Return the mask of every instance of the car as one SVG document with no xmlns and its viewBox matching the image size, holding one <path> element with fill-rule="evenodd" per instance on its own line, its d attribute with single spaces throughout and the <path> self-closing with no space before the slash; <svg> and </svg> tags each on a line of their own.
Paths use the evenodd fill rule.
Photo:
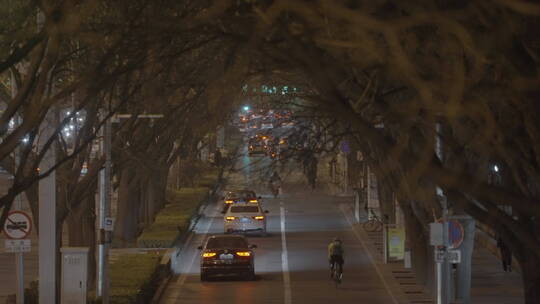
<svg viewBox="0 0 540 304">
<path fill-rule="evenodd" d="M 259 202 L 255 204 L 249 203 L 245 204 L 237 204 L 231 205 L 225 213 L 224 218 L 224 233 L 230 233 L 241 232 L 245 233 L 252 232 L 257 232 L 264 236 L 267 234 L 266 225 L 266 216 L 267 210 L 263 211 Z"/>
<path fill-rule="evenodd" d="M 289 138 L 285 136 L 280 138 L 278 143 L 279 147 L 280 150 L 284 150 L 288 149 L 289 145 Z"/>
<path fill-rule="evenodd" d="M 258 203 L 261 197 L 257 197 L 255 192 L 251 190 L 230 190 L 225 192 L 225 195 L 222 197 L 223 201 L 223 212 L 226 212 L 229 206 L 234 204 L 241 203 Z"/>
<path fill-rule="evenodd" d="M 261 140 L 255 139 L 249 141 L 248 151 L 248 155 L 251 156 L 255 154 L 266 154 L 267 152 L 267 147 L 265 143 Z"/>
<path fill-rule="evenodd" d="M 213 235 L 208 238 L 203 246 L 197 248 L 201 250 L 200 273 L 200 277 L 201 281 L 207 281 L 210 276 L 239 275 L 251 280 L 255 280 L 254 257 L 253 249 L 258 246 L 249 244 L 246 237 L 241 235 Z"/>
<path fill-rule="evenodd" d="M 261 125 L 261 129 L 272 129 L 274 127 L 273 120 L 268 118 L 264 118 L 262 121 Z"/>
</svg>

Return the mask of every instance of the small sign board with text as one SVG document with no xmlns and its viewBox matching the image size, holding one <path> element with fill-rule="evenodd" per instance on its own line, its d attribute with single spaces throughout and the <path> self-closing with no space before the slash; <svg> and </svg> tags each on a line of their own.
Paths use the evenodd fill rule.
<svg viewBox="0 0 540 304">
<path fill-rule="evenodd" d="M 22 252 L 30 252 L 31 250 L 31 240 L 29 239 L 22 239 L 16 240 L 10 239 L 6 239 L 5 242 L 5 252 L 15 253 Z"/>
</svg>

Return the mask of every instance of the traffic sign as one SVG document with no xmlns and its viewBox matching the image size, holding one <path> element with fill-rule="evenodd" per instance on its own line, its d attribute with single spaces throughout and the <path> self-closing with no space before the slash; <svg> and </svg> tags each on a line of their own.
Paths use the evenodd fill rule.
<svg viewBox="0 0 540 304">
<path fill-rule="evenodd" d="M 104 230 L 107 231 L 111 232 L 115 230 L 114 229 L 115 218 L 109 217 L 105 217 L 104 224 Z"/>
<path fill-rule="evenodd" d="M 436 263 L 443 263 L 446 258 L 450 263 L 455 264 L 461 263 L 461 251 L 459 250 L 447 250 L 443 248 L 440 248 L 436 249 L 434 258 Z"/>
<path fill-rule="evenodd" d="M 455 264 L 461 263 L 461 251 L 459 250 L 448 250 L 447 253 L 447 257 L 449 262 Z"/>
<path fill-rule="evenodd" d="M 3 227 L 3 231 L 8 239 L 12 239 L 17 240 L 24 239 L 28 237 L 30 233 L 32 228 L 32 224 L 31 219 L 29 215 L 22 211 L 12 211 L 8 213 L 7 219 Z"/>
<path fill-rule="evenodd" d="M 460 222 L 457 220 L 448 220 L 448 237 L 449 247 L 450 249 L 455 248 L 459 248 L 459 247 L 462 243 L 464 239 L 464 229 Z M 438 222 L 442 224 L 442 219 L 439 219 Z M 430 245 L 434 245 L 433 243 Z"/>
<path fill-rule="evenodd" d="M 436 248 L 434 256 L 436 264 L 437 263 L 443 263 L 446 256 L 446 250 L 441 248 Z"/>
<path fill-rule="evenodd" d="M 5 241 L 5 251 L 14 253 L 21 252 L 30 252 L 31 250 L 31 240 L 29 239 L 20 239 L 18 240 L 8 239 L 6 240 Z"/>
<path fill-rule="evenodd" d="M 450 220 L 448 223 L 448 228 L 449 232 L 448 236 L 451 249 L 452 248 L 457 248 L 462 244 L 464 237 L 464 230 L 462 225 L 456 220 Z"/>
</svg>

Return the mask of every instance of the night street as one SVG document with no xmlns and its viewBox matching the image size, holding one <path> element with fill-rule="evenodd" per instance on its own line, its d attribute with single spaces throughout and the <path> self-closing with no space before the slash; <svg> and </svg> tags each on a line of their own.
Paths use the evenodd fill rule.
<svg viewBox="0 0 540 304">
<path fill-rule="evenodd" d="M 0 0 L 0 304 L 249 304 L 253 303 L 314 304 L 540 304 L 540 2 L 533 0 L 65 0 Z"/>
<path fill-rule="evenodd" d="M 200 251 L 196 249 L 208 235 L 223 233 L 223 217 L 221 213 L 221 202 L 209 205 L 187 246 L 177 258 L 175 270 L 180 274 L 169 283 L 161 303 L 299 303 L 326 304 L 330 302 L 349 303 L 357 301 L 369 303 L 401 303 L 394 299 L 352 229 L 340 207 L 340 198 L 331 196 L 319 190 L 312 191 L 308 189 L 301 175 L 291 173 L 285 180 L 283 197 L 272 198 L 261 175 L 269 162 L 257 157 L 250 158 L 243 156 L 238 162 L 237 167 L 243 167 L 242 171 L 230 175 L 226 188 L 244 188 L 253 189 L 264 197 L 262 204 L 269 212 L 269 237 L 249 236 L 250 242 L 259 245 L 255 255 L 257 280 L 252 281 L 230 278 L 218 278 L 213 281 L 200 283 L 199 275 Z M 340 237 L 345 245 L 345 261 L 343 283 L 336 289 L 333 281 L 329 276 L 327 253 L 327 245 L 336 236 Z"/>
</svg>

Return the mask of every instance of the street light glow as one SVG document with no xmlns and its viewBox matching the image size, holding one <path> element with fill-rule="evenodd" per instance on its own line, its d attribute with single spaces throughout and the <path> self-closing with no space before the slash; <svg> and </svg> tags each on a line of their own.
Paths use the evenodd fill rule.
<svg viewBox="0 0 540 304">
<path fill-rule="evenodd" d="M 499 170 L 498 166 L 496 165 L 494 165 L 493 168 L 495 172 L 498 172 Z"/>
<path fill-rule="evenodd" d="M 244 111 L 248 111 L 249 110 L 249 106 L 244 106 L 243 109 Z"/>
</svg>

